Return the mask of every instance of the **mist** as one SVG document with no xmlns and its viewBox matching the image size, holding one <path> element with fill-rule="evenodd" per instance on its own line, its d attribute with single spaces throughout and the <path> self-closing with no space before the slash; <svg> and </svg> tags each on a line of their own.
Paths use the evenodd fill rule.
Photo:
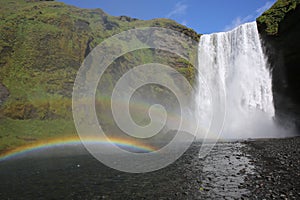
<svg viewBox="0 0 300 200">
<path fill-rule="evenodd" d="M 275 110 L 273 101 L 272 84 L 272 79 L 268 63 L 267 58 L 264 54 L 261 41 L 258 32 L 256 22 L 252 22 L 240 26 L 231 31 L 205 35 L 201 37 L 199 45 L 199 65 L 198 90 L 196 97 L 198 108 L 196 115 L 200 120 L 201 127 L 205 127 L 209 133 L 204 137 L 211 138 L 222 138 L 226 139 L 245 138 L 257 138 L 284 137 L 293 136 L 294 132 L 292 128 L 283 127 L 276 123 L 275 118 Z M 222 130 L 218 133 L 214 132 L 210 132 L 210 128 L 215 125 L 208 124 L 214 116 L 219 114 L 215 111 L 221 102 L 224 102 L 225 113 L 218 123 L 222 124 Z M 218 94 L 223 92 L 225 94 L 223 99 L 215 100 L 212 98 L 219 98 L 223 96 Z M 200 134 L 201 139 L 204 136 Z M 212 99 L 207 98 L 210 96 Z"/>
</svg>

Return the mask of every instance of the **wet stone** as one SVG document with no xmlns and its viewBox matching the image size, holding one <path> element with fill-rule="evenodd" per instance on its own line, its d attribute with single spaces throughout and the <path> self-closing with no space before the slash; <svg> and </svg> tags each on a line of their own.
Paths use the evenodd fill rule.
<svg viewBox="0 0 300 200">
<path fill-rule="evenodd" d="M 251 166 L 250 159 L 242 154 L 241 149 L 244 145 L 240 143 L 223 142 L 225 143 L 217 143 L 213 148 L 209 155 L 205 159 L 203 162 L 203 171 L 201 176 L 203 179 L 201 187 L 209 189 L 210 192 L 202 193 L 198 196 L 204 199 L 241 199 L 242 197 L 246 197 L 250 194 L 250 190 L 248 190 L 244 187 L 245 179 L 247 173 L 252 173 L 254 166 Z"/>
</svg>

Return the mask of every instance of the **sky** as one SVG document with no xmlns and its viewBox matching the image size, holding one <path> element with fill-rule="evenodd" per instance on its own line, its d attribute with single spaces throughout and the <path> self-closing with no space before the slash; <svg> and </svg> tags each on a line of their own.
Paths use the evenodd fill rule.
<svg viewBox="0 0 300 200">
<path fill-rule="evenodd" d="M 157 18 L 170 18 L 188 27 L 193 29 L 199 33 L 205 34 L 230 30 L 241 24 L 248 22 L 253 21 L 276 2 L 273 0 L 83 0 L 56 0 L 64 3 L 82 8 L 100 8 L 110 15 L 117 16 L 126 15 L 135 18 L 146 20 Z"/>
</svg>

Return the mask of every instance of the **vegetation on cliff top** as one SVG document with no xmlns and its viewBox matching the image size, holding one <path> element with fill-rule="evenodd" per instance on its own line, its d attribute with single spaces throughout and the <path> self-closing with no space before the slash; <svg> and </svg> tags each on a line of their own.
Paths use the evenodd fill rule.
<svg viewBox="0 0 300 200">
<path fill-rule="evenodd" d="M 265 31 L 268 35 L 274 35 L 278 34 L 279 29 L 279 25 L 284 19 L 289 12 L 296 9 L 299 5 L 300 4 L 300 0 L 278 0 L 270 9 L 265 12 L 259 17 L 257 18 L 257 22 L 259 26 L 263 26 Z"/>
</svg>

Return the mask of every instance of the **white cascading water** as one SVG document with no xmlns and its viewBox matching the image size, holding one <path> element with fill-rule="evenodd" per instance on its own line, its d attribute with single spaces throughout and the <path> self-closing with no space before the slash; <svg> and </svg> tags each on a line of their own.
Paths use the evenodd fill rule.
<svg viewBox="0 0 300 200">
<path fill-rule="evenodd" d="M 276 136 L 275 126 L 273 122 L 274 111 L 271 76 L 267 66 L 267 59 L 263 52 L 262 46 L 258 32 L 256 22 L 252 22 L 240 26 L 231 31 L 205 35 L 201 37 L 199 45 L 199 82 L 197 98 L 198 114 L 201 123 L 206 124 L 211 119 L 213 107 L 209 92 L 220 92 L 224 86 L 226 97 L 226 115 L 221 138 L 238 138 L 261 137 L 272 137 Z M 215 137 L 214 133 L 209 133 L 208 137 Z"/>
</svg>

